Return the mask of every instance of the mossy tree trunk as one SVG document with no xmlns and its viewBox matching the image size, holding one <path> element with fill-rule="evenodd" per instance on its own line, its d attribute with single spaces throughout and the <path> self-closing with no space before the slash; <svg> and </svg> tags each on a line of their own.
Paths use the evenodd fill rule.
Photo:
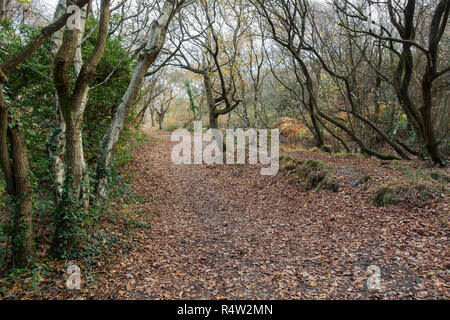
<svg viewBox="0 0 450 320">
<path fill-rule="evenodd" d="M 34 255 L 33 227 L 32 204 L 32 190 L 29 172 L 29 164 L 24 131 L 21 125 L 16 125 L 9 129 L 9 138 L 11 149 L 11 157 L 13 165 L 13 171 L 15 179 L 15 198 L 17 207 L 14 214 L 13 243 L 13 248 L 16 265 L 20 267 L 28 266 L 32 263 Z"/>
</svg>

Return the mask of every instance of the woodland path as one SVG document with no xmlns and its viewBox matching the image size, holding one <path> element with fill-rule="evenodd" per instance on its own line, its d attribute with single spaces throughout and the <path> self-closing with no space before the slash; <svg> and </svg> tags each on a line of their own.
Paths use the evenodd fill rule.
<svg viewBox="0 0 450 320">
<path fill-rule="evenodd" d="M 280 173 L 275 177 L 260 176 L 258 166 L 237 165 L 233 166 L 173 165 L 170 159 L 171 143 L 167 136 L 159 135 L 158 139 L 139 152 L 131 165 L 137 190 L 141 196 L 156 202 L 141 205 L 141 209 L 157 213 L 150 231 L 136 238 L 136 248 L 112 264 L 105 266 L 99 276 L 99 283 L 89 289 L 91 297 L 114 299 L 281 299 L 405 298 L 449 297 L 448 277 L 445 272 L 447 235 L 439 230 L 418 232 L 417 230 L 436 230 L 438 222 L 435 211 L 422 211 L 393 207 L 389 209 L 373 207 L 364 188 L 356 192 L 354 188 L 344 186 L 337 194 L 327 190 L 304 192 Z M 374 263 L 381 268 L 382 292 L 368 292 L 366 268 Z M 349 185 L 356 173 L 338 163 L 341 183 Z"/>
</svg>

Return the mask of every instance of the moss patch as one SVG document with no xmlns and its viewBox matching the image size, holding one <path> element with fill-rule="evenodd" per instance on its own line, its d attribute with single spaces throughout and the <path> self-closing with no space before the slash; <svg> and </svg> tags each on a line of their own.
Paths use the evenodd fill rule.
<svg viewBox="0 0 450 320">
<path fill-rule="evenodd" d="M 337 192 L 339 189 L 338 185 L 337 185 L 333 171 L 333 167 L 319 160 L 308 160 L 297 169 L 297 174 L 298 178 L 302 181 L 304 186 L 308 190 L 315 188 L 322 189 L 328 189 Z"/>
<path fill-rule="evenodd" d="M 282 155 L 280 158 L 280 170 L 286 172 L 294 172 L 298 167 L 302 165 L 302 161 L 300 160 L 298 160 L 291 156 L 287 155 Z"/>
<path fill-rule="evenodd" d="M 450 183 L 450 176 L 447 175 L 441 172 L 437 171 L 434 171 L 430 173 L 430 177 L 435 180 L 440 182 L 449 183 Z"/>
<path fill-rule="evenodd" d="M 327 153 L 333 153 L 334 149 L 331 145 L 325 144 L 321 146 L 321 150 Z"/>
<path fill-rule="evenodd" d="M 358 187 L 358 186 L 367 182 L 371 179 L 371 176 L 369 175 L 365 175 L 363 176 L 362 176 L 355 181 L 352 185 L 352 187 Z"/>
<path fill-rule="evenodd" d="M 386 183 L 382 184 L 376 189 L 374 201 L 374 205 L 378 207 L 383 207 L 391 205 L 396 205 L 404 203 L 416 206 L 420 206 L 425 204 L 430 200 L 437 197 L 441 191 L 439 186 L 437 187 L 425 181 L 405 180 L 396 179 Z"/>
</svg>

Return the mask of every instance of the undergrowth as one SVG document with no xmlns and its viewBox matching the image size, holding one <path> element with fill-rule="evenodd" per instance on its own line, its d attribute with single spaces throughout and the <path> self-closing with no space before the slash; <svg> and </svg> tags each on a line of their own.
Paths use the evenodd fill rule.
<svg viewBox="0 0 450 320">
<path fill-rule="evenodd" d="M 100 261 L 108 262 L 118 254 L 134 249 L 133 234 L 147 230 L 151 227 L 149 214 L 141 209 L 132 210 L 132 207 L 151 201 L 141 197 L 133 191 L 132 173 L 127 171 L 126 165 L 133 160 L 136 150 L 144 145 L 152 142 L 152 138 L 143 132 L 130 129 L 126 129 L 114 151 L 113 158 L 113 163 L 108 186 L 109 196 L 108 200 L 100 205 L 92 206 L 90 216 L 95 217 L 94 221 L 82 225 L 86 230 L 84 238 L 78 250 L 72 255 L 71 260 L 56 261 L 51 258 L 48 251 L 52 230 L 51 211 L 55 204 L 46 202 L 36 201 L 35 224 L 50 225 L 43 234 L 37 235 L 36 244 L 36 258 L 34 263 L 31 267 L 23 269 L 9 268 L 4 263 L 8 246 L 6 227 L 8 218 L 0 220 L 0 272 L 0 298 L 10 299 L 23 298 L 45 298 L 45 293 L 52 290 L 55 278 L 65 279 L 64 273 L 69 264 L 76 264 L 82 269 L 83 287 L 95 283 L 95 273 Z M 4 186 L 0 179 L 0 195 L 3 199 L 0 203 L 0 212 L 4 218 L 8 210 L 5 198 Z"/>
</svg>

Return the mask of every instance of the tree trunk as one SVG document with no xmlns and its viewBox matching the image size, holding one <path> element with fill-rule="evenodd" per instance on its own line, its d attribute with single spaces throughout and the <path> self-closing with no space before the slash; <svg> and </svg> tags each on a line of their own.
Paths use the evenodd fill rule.
<svg viewBox="0 0 450 320">
<path fill-rule="evenodd" d="M 314 130 L 314 134 L 316 138 L 317 147 L 320 147 L 324 145 L 324 139 L 321 131 L 320 130 L 320 126 L 316 118 L 316 109 L 315 111 L 317 105 L 316 100 L 313 83 L 311 76 L 309 72 L 305 63 L 299 57 L 297 60 L 299 63 L 306 80 L 306 85 L 308 93 L 308 110 L 310 114 L 311 121 L 313 125 Z"/>
<path fill-rule="evenodd" d="M 77 123 L 71 123 L 74 121 L 71 119 L 68 123 L 66 134 L 66 160 L 65 188 L 66 188 L 65 192 L 70 192 L 71 198 L 76 199 L 80 199 L 82 178 L 83 176 L 83 152 L 81 136 L 81 120 Z"/>
<path fill-rule="evenodd" d="M 16 207 L 12 213 L 14 218 L 12 231 L 13 243 L 13 254 L 15 264 L 19 267 L 26 267 L 33 261 L 33 240 L 32 217 L 32 191 L 29 174 L 29 165 L 27 155 L 27 151 L 23 129 L 18 125 L 8 128 L 8 106 L 5 100 L 2 92 L 0 92 L 0 159 L 2 168 L 7 184 L 6 189 L 9 195 L 13 197 Z M 10 152 L 8 151 L 7 138 L 9 139 Z"/>
<path fill-rule="evenodd" d="M 64 160 L 63 162 L 66 140 L 65 141 L 66 127 L 59 100 L 58 94 L 55 90 L 56 119 L 56 123 L 54 128 L 54 132 L 51 139 L 50 138 L 48 149 L 50 161 L 52 168 L 53 181 L 55 186 L 55 202 L 58 204 L 63 192 L 64 176 Z M 64 28 L 62 28 L 54 33 L 51 40 L 51 48 L 52 58 L 54 59 L 61 46 Z M 59 0 L 54 16 L 54 20 L 56 20 L 65 13 L 67 8 L 66 4 L 66 0 Z"/>
<path fill-rule="evenodd" d="M 204 89 L 206 97 L 208 107 L 209 117 L 209 127 L 217 129 L 218 127 L 218 116 L 219 116 L 216 112 L 216 104 L 213 95 L 212 89 L 212 85 L 209 72 L 205 71 L 203 74 L 203 79 Z"/>
<path fill-rule="evenodd" d="M 3 94 L 3 87 L 0 96 L 0 160 L 7 180 L 9 184 L 8 190 L 18 200 L 18 209 L 16 213 L 14 229 L 16 238 L 13 245 L 16 260 L 19 265 L 27 265 L 33 259 L 33 244 L 32 221 L 32 190 L 29 178 L 29 167 L 25 140 L 23 129 L 19 127 L 13 127 L 7 130 L 8 120 L 8 105 Z M 30 56 L 55 32 L 62 28 L 65 24 L 70 15 L 66 13 L 50 25 L 41 29 L 40 33 L 29 42 L 23 48 L 12 55 L 0 65 L 0 83 L 7 83 L 9 73 L 15 70 Z M 11 163 L 10 160 L 5 137 L 8 130 L 11 150 Z M 75 4 L 83 7 L 89 0 L 78 0 Z M 11 186 L 11 169 L 14 182 L 14 191 Z"/>
<path fill-rule="evenodd" d="M 430 156 L 435 163 L 441 166 L 445 166 L 445 162 L 439 150 L 438 143 L 435 135 L 431 113 L 432 107 L 432 81 L 427 74 L 423 79 L 422 84 L 422 88 L 423 104 L 420 110 L 422 117 L 423 127 L 423 131 L 426 148 Z"/>
<path fill-rule="evenodd" d="M 109 169 L 111 162 L 112 151 L 118 140 L 122 131 L 131 108 L 135 101 L 141 87 L 142 81 L 146 74 L 149 67 L 157 58 L 164 44 L 169 24 L 176 12 L 177 5 L 177 1 L 173 0 L 166 0 L 164 4 L 162 15 L 152 23 L 148 41 L 144 49 L 139 53 L 132 77 L 131 81 L 115 113 L 111 124 L 103 138 L 100 144 L 99 152 L 97 160 L 97 183 L 95 188 L 97 196 L 102 197 L 106 197 L 106 187 Z"/>
<path fill-rule="evenodd" d="M 410 45 L 406 44 L 403 44 L 404 49 L 393 78 L 394 87 L 396 94 L 401 106 L 407 117 L 410 124 L 411 124 L 415 134 L 422 159 L 425 155 L 424 151 L 425 144 L 425 140 L 423 135 L 422 120 L 417 112 L 416 108 L 409 95 L 409 86 L 412 73 L 412 55 Z"/>
<path fill-rule="evenodd" d="M 318 109 L 317 112 L 321 117 L 333 124 L 341 129 L 354 141 L 358 144 L 362 151 L 370 155 L 376 156 L 377 158 L 385 160 L 400 160 L 402 159 L 398 157 L 393 155 L 387 154 L 382 154 L 374 150 L 367 147 L 354 133 L 354 132 L 338 121 L 329 116 Z"/>
<path fill-rule="evenodd" d="M 81 126 L 80 128 L 79 143 L 81 150 L 80 155 L 81 159 L 82 171 L 82 183 L 80 193 L 80 199 L 82 199 L 84 208 L 89 208 L 89 196 L 88 191 L 90 182 L 88 170 L 84 155 L 83 142 L 83 136 L 81 132 Z M 80 75 L 83 64 L 83 59 L 82 54 L 81 47 L 83 40 L 88 12 L 88 5 L 86 5 L 81 11 L 80 23 L 81 31 L 78 36 L 77 44 L 77 48 L 75 53 L 74 64 L 74 69 L 77 77 Z M 87 86 L 81 98 L 80 113 L 82 116 L 86 107 L 88 95 L 90 90 L 89 86 Z"/>
<path fill-rule="evenodd" d="M 66 137 L 65 170 L 64 188 L 61 202 L 57 210 L 55 232 L 52 247 L 53 254 L 58 257 L 65 253 L 70 254 L 71 250 L 77 243 L 76 230 L 72 227 L 80 222 L 75 218 L 81 207 L 79 201 L 81 197 L 81 188 L 83 173 L 81 133 L 78 126 L 74 124 L 69 119 L 65 119 L 67 124 Z"/>
<path fill-rule="evenodd" d="M 324 145 L 324 141 L 323 136 L 320 130 L 320 127 L 315 114 L 314 108 L 311 104 L 310 114 L 311 120 L 313 125 L 316 138 L 316 143 L 317 147 L 320 147 Z"/>
<path fill-rule="evenodd" d="M 447 0 L 441 0 L 438 5 L 433 15 L 428 38 L 429 44 L 429 58 L 427 61 L 427 66 L 422 81 L 422 105 L 419 110 L 422 116 L 423 134 L 427 150 L 433 161 L 441 166 L 446 166 L 445 161 L 439 150 L 439 144 L 436 138 L 435 131 L 433 126 L 432 111 L 433 100 L 432 95 L 432 89 L 433 81 L 438 77 L 437 68 L 438 62 L 439 42 L 445 30 L 447 23 L 450 10 L 450 2 Z"/>
<path fill-rule="evenodd" d="M 0 23 L 2 23 L 2 22 L 6 16 L 5 4 L 5 0 L 0 0 Z"/>
<path fill-rule="evenodd" d="M 218 115 L 213 112 L 215 111 L 211 110 L 210 109 L 209 116 L 209 128 L 211 128 L 218 129 Z"/>
<path fill-rule="evenodd" d="M 66 123 L 61 108 L 57 91 L 56 94 L 56 114 L 57 112 L 55 131 L 50 142 L 49 153 L 53 167 L 53 174 L 55 186 L 55 195 L 57 204 L 62 197 L 65 171 L 64 173 L 64 161 L 63 161 L 66 143 Z M 87 17 L 88 4 L 81 9 L 80 24 L 80 31 L 77 35 L 77 44 L 73 63 L 76 76 L 79 76 L 83 63 L 81 48 Z M 62 29 L 52 35 L 52 56 L 55 57 L 61 46 L 63 35 L 63 29 Z M 81 154 L 83 170 L 83 179 L 84 183 L 82 197 L 87 198 L 87 194 L 86 189 L 88 189 L 89 179 L 87 172 L 87 166 L 85 162 L 83 149 L 81 149 Z M 60 0 L 55 13 L 54 20 L 57 20 L 66 10 L 66 0 Z M 86 105 L 89 88 L 86 88 L 82 98 L 80 107 L 81 113 L 83 113 Z M 85 207 L 89 204 L 85 201 Z M 82 134 L 80 135 L 80 139 L 82 140 Z M 82 148 L 82 141 L 81 142 L 80 143 Z"/>
<path fill-rule="evenodd" d="M 154 112 L 152 109 L 150 112 L 151 116 L 151 119 L 152 127 L 156 126 L 155 125 Z"/>
<path fill-rule="evenodd" d="M 9 129 L 9 134 L 11 150 L 11 155 L 15 180 L 15 184 L 17 203 L 17 209 L 14 215 L 14 220 L 13 249 L 17 266 L 22 267 L 29 266 L 33 259 L 33 238 L 32 215 L 32 191 L 29 174 L 29 167 L 24 132 L 20 126 L 15 126 Z"/>
<path fill-rule="evenodd" d="M 79 48 L 82 40 L 82 30 L 66 30 L 61 46 L 54 60 L 55 66 L 53 76 L 66 126 L 65 174 L 63 196 L 56 215 L 56 228 L 52 246 L 53 254 L 57 257 L 69 257 L 73 247 L 77 247 L 79 243 L 81 230 L 84 217 L 82 209 L 89 205 L 87 194 L 83 188 L 83 177 L 88 178 L 85 174 L 87 170 L 84 158 L 81 131 L 85 106 L 89 89 L 89 83 L 95 75 L 96 69 L 104 51 L 108 34 L 110 11 L 110 0 L 101 0 L 100 15 L 97 39 L 91 55 L 87 58 L 85 63 L 82 62 L 81 52 Z M 69 72 L 73 63 L 77 77 L 73 89 L 69 84 Z M 83 8 L 84 16 L 86 15 L 86 8 Z"/>
<path fill-rule="evenodd" d="M 409 93 L 409 87 L 413 73 L 414 61 L 410 43 L 404 42 L 402 45 L 402 51 L 395 71 L 393 75 L 393 83 L 396 94 L 399 101 L 412 126 L 415 133 L 420 152 L 422 159 L 425 155 L 425 140 L 423 135 L 422 120 L 420 115 L 415 105 L 411 99 Z M 415 12 L 415 0 L 408 0 L 403 11 L 404 26 L 401 26 L 397 24 L 396 27 L 400 35 L 403 40 L 414 40 L 415 34 L 414 20 Z M 389 11 L 392 20 L 395 21 L 396 18 L 391 7 Z"/>
<path fill-rule="evenodd" d="M 7 140 L 8 122 L 8 107 L 5 102 L 5 104 L 0 106 L 0 163 L 5 177 L 6 185 L 6 191 L 11 195 L 15 195 L 15 185 L 12 167 L 11 166 L 10 156 L 8 150 Z M 4 101 L 3 93 L 4 92 L 0 91 L 0 97 L 1 101 Z"/>
</svg>

